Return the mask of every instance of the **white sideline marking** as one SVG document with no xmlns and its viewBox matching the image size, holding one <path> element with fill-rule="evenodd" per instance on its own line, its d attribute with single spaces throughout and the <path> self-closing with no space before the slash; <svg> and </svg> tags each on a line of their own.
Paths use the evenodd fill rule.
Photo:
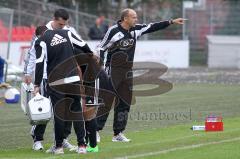
<svg viewBox="0 0 240 159">
<path fill-rule="evenodd" d="M 150 156 L 156 155 L 163 154 L 179 150 L 184 150 L 197 148 L 210 145 L 219 144 L 228 142 L 239 141 L 240 139 L 240 137 L 237 138 L 229 139 L 219 141 L 215 141 L 211 142 L 198 144 L 187 146 L 176 147 L 174 148 L 158 151 L 146 153 L 135 155 L 133 155 L 121 157 L 114 158 L 117 159 L 125 159 L 136 158 Z"/>
<path fill-rule="evenodd" d="M 196 134 L 184 136 L 176 138 L 170 139 L 159 141 L 153 141 L 141 143 L 139 143 L 128 145 L 124 145 L 120 147 L 114 147 L 110 149 L 113 149 L 126 148 L 130 148 L 132 147 L 145 145 L 150 144 L 162 144 L 168 142 L 180 140 L 189 138 L 194 137 L 202 137 L 206 135 L 205 133 L 200 133 L 202 134 Z M 229 130 L 225 130 L 222 132 L 220 133 L 227 133 L 231 132 L 238 131 L 240 130 L 240 128 L 236 128 L 236 129 Z"/>
<path fill-rule="evenodd" d="M 177 138 L 173 139 L 166 140 L 153 142 L 138 143 L 127 146 L 117 147 L 118 149 L 121 148 L 130 148 L 135 146 L 139 146 L 149 144 L 153 144 L 169 142 L 178 140 L 185 139 L 191 137 L 198 137 L 206 135 L 204 134 L 192 134 L 194 135 L 190 135 Z M 145 153 L 149 155 L 148 156 L 162 154 L 174 151 L 188 149 L 196 148 L 204 146 L 211 145 L 211 144 L 207 143 L 197 144 L 201 146 L 197 146 L 197 147 L 194 145 L 186 146 L 184 147 L 189 147 L 191 148 L 177 147 L 171 149 L 163 150 L 161 150 L 166 152 L 157 151 L 157 153 L 158 154 L 155 154 L 156 152 L 153 152 Z M 212 142 L 212 144 L 218 144 L 226 142 L 230 142 L 232 141 L 231 140 L 236 141 L 240 140 L 240 137 L 236 138 L 226 140 L 218 141 L 221 143 L 218 143 Z M 60 157 L 58 156 L 47 156 L 49 157 L 45 157 L 35 158 L 36 159 L 57 159 Z M 123 159 L 134 158 L 141 157 L 141 156 L 135 156 L 137 157 L 131 156 L 127 156 L 123 157 L 118 157 L 113 159 Z M 234 128 L 236 129 L 226 130 L 220 133 L 226 133 L 238 131 L 240 130 L 240 128 Z M 76 156 L 76 154 L 64 154 L 63 156 L 65 157 Z M 8 159 L 10 158 L 1 158 L 4 159 Z M 10 159 L 15 159 L 16 158 L 12 158 Z M 20 149 L 22 148 L 18 148 L 16 149 Z M 50 154 L 48 155 L 52 155 L 54 154 Z M 140 154 L 138 155 L 142 155 L 144 154 Z M 116 149 L 114 148 L 113 148 L 111 149 Z M 106 152 L 105 150 L 104 153 Z M 194 147 L 191 147 L 192 146 Z"/>
<path fill-rule="evenodd" d="M 180 150 L 184 150 L 197 148 L 210 145 L 219 144 L 228 142 L 239 141 L 240 139 L 240 137 L 236 137 L 238 138 L 229 139 L 218 141 L 209 142 L 205 143 L 198 144 L 186 146 L 177 147 L 169 149 L 158 151 L 146 153 L 135 155 L 126 156 L 122 157 L 117 157 L 113 159 L 127 159 L 143 157 L 151 156 L 155 155 L 164 154 L 175 151 Z M 48 157 L 44 157 L 44 159 L 55 159 L 60 156 L 50 156 Z M 74 156 L 77 154 L 65 154 L 64 157 L 67 157 Z M 38 159 L 43 159 L 41 158 L 35 158 Z"/>
</svg>

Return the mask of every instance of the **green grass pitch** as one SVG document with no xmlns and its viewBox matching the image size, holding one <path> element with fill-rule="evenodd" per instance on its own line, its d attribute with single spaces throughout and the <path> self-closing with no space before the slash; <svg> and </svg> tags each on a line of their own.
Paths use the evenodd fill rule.
<svg viewBox="0 0 240 159">
<path fill-rule="evenodd" d="M 24 116 L 19 104 L 4 104 L 4 101 L 0 105 L 0 159 L 28 159 L 50 159 L 67 158 L 71 159 L 75 158 L 106 159 L 114 158 L 123 159 L 133 158 L 152 159 L 216 159 L 240 159 L 240 149 L 240 89 L 239 85 L 207 84 L 176 84 L 170 92 L 159 96 L 147 97 L 137 97 L 137 103 L 132 106 L 126 133 L 127 136 L 133 140 L 129 143 L 115 143 L 111 142 L 112 134 L 112 113 L 110 116 L 104 130 L 101 133 L 100 153 L 89 153 L 85 155 L 79 155 L 73 152 L 69 152 L 65 149 L 65 154 L 61 156 L 57 156 L 45 153 L 45 151 L 39 152 L 35 152 L 31 150 L 32 142 L 30 135 L 30 126 L 27 120 L 26 116 Z M 193 125 L 203 125 L 205 117 L 211 114 L 219 115 L 223 116 L 224 128 L 224 132 L 215 132 L 193 131 L 189 129 Z M 52 135 L 53 129 L 51 121 L 46 130 L 44 144 L 45 150 L 53 144 Z M 76 145 L 76 138 L 72 129 L 70 141 Z M 149 86 L 145 85 L 140 88 L 148 88 Z"/>
</svg>

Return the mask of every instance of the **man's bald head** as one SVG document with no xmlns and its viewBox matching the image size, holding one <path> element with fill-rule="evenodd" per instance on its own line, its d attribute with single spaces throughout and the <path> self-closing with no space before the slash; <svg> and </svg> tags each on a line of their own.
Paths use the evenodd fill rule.
<svg viewBox="0 0 240 159">
<path fill-rule="evenodd" d="M 124 18 L 129 16 L 129 14 L 135 13 L 136 15 L 136 13 L 133 9 L 127 8 L 121 11 L 121 21 L 124 21 Z"/>
<path fill-rule="evenodd" d="M 134 27 L 136 25 L 137 19 L 137 15 L 135 11 L 132 9 L 128 8 L 121 11 L 121 22 L 126 23 L 128 25 L 130 26 L 128 27 Z"/>
</svg>

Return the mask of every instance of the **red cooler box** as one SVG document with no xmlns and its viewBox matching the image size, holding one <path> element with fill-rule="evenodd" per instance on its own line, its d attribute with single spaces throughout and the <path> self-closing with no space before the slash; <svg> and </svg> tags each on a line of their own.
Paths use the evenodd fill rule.
<svg viewBox="0 0 240 159">
<path fill-rule="evenodd" d="M 222 117 L 210 116 L 206 118 L 205 123 L 205 131 L 223 131 L 223 126 Z"/>
</svg>

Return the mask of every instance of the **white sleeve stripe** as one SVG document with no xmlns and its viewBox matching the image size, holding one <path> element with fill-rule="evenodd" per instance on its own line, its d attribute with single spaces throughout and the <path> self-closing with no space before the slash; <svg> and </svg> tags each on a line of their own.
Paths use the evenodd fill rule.
<svg viewBox="0 0 240 159">
<path fill-rule="evenodd" d="M 40 63 L 44 61 L 44 58 L 47 52 L 46 43 L 42 41 L 40 43 L 41 48 L 42 46 L 42 51 L 41 55 L 37 60 L 36 58 L 36 63 Z"/>
<path fill-rule="evenodd" d="M 104 47 L 103 46 L 106 42 L 109 36 L 111 30 L 108 30 L 105 36 L 104 37 L 104 38 L 99 45 L 100 47 Z"/>
<path fill-rule="evenodd" d="M 99 47 L 104 47 L 102 46 L 107 45 L 105 44 L 107 40 L 109 37 L 110 33 L 112 29 L 117 27 L 117 25 L 115 25 L 110 28 L 108 30 L 103 39 L 99 45 Z"/>
<path fill-rule="evenodd" d="M 117 32 L 109 41 L 106 45 L 102 47 L 99 45 L 98 45 L 96 49 L 97 55 L 100 55 L 100 51 L 104 51 L 108 49 L 114 42 L 121 39 L 122 38 L 124 37 L 120 36 L 119 37 L 119 33 L 121 36 L 121 32 Z"/>
<path fill-rule="evenodd" d="M 119 37 L 123 38 L 122 37 L 118 35 L 122 33 L 121 32 L 117 32 L 110 40 L 108 44 L 103 47 L 104 51 L 107 47 L 108 48 L 116 41 L 120 40 L 121 39 L 117 37 Z M 114 40 L 113 41 L 113 39 L 114 39 Z"/>
<path fill-rule="evenodd" d="M 72 37 L 71 33 L 72 34 L 69 30 L 68 35 L 68 36 L 70 40 L 72 43 L 81 47 L 82 47 L 87 44 L 86 43 L 86 42 L 79 39 L 79 40 L 76 39 Z"/>
<path fill-rule="evenodd" d="M 72 45 L 73 45 L 72 43 L 72 39 L 71 32 L 68 31 L 68 36 Z M 72 46 L 72 47 L 73 47 L 74 46 Z"/>
<path fill-rule="evenodd" d="M 139 30 L 134 31 L 136 32 L 136 38 L 142 35 L 142 33 L 146 31 L 151 27 L 152 23 L 151 23 L 145 27 L 144 27 Z"/>
<path fill-rule="evenodd" d="M 23 60 L 25 61 L 24 68 L 24 72 L 25 74 L 29 74 L 30 75 L 34 72 L 35 68 L 36 55 L 34 45 L 35 47 L 35 42 L 37 39 L 37 37 L 33 37 L 32 40 L 31 44 L 31 48 L 29 49 L 27 54 L 29 55 Z"/>
<path fill-rule="evenodd" d="M 82 40 L 81 36 L 79 35 L 75 29 L 75 28 L 68 26 L 64 26 L 64 28 L 62 29 L 70 31 L 73 35 Z"/>
<path fill-rule="evenodd" d="M 35 41 L 36 41 L 35 39 L 32 43 L 32 45 L 28 52 L 28 56 L 34 55 L 32 54 L 35 54 L 35 50 L 34 45 L 35 47 Z M 27 66 L 25 67 L 28 68 L 28 63 L 29 65 L 30 61 L 29 56 L 27 60 L 26 58 L 25 65 Z M 27 71 L 28 69 L 25 70 Z"/>
</svg>

